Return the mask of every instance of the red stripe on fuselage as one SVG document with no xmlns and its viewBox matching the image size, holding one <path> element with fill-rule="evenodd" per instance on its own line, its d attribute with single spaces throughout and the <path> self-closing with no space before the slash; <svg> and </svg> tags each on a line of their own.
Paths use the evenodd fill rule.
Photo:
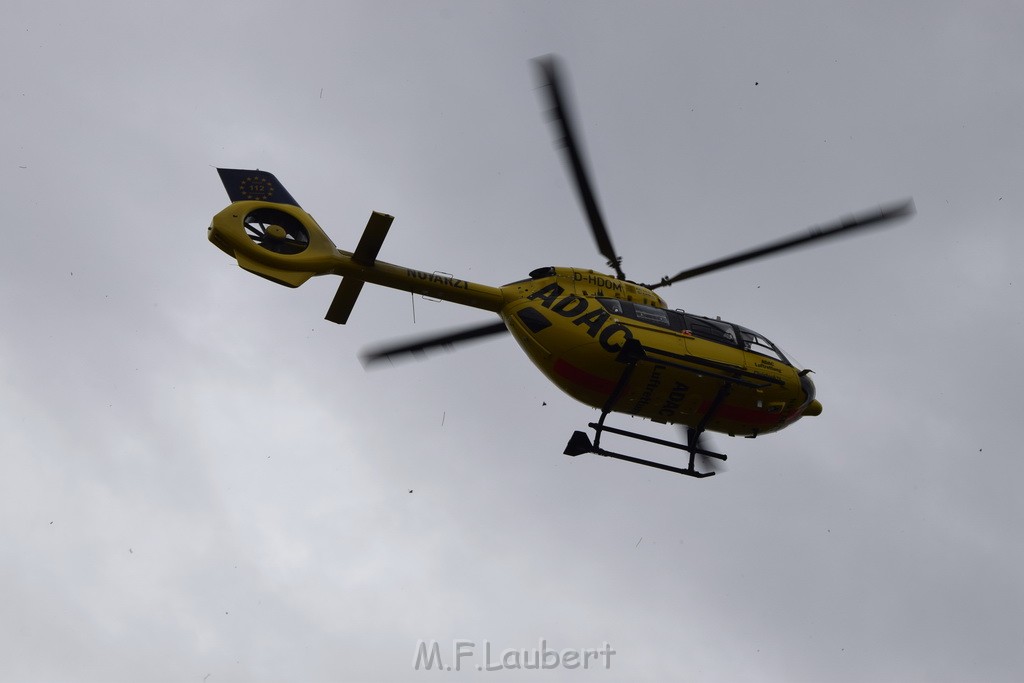
<svg viewBox="0 0 1024 683">
<path fill-rule="evenodd" d="M 610 395 L 614 389 L 615 383 L 590 373 L 569 363 L 563 359 L 559 358 L 555 363 L 553 369 L 556 374 L 565 379 L 583 388 L 593 391 L 599 392 L 605 395 Z"/>
<path fill-rule="evenodd" d="M 727 403 L 720 406 L 716 413 L 715 417 L 761 427 L 775 426 L 787 419 L 792 414 L 770 413 L 762 409 L 745 408 L 740 406 L 732 406 Z M 712 402 L 706 402 L 700 406 L 701 415 L 710 408 Z"/>
<path fill-rule="evenodd" d="M 732 405 L 727 402 L 718 408 L 715 417 L 761 428 L 777 427 L 781 424 L 787 424 L 795 418 L 794 413 L 770 413 L 762 409 L 748 408 Z M 558 376 L 582 388 L 597 392 L 605 396 L 610 396 L 615 387 L 615 383 L 581 369 L 562 359 L 557 359 L 552 369 Z M 711 406 L 711 401 L 706 401 L 699 408 L 698 415 L 703 415 Z"/>
</svg>

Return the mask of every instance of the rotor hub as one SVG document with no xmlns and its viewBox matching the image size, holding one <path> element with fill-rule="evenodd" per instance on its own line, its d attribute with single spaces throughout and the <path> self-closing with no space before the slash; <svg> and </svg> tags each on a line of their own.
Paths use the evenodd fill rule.
<svg viewBox="0 0 1024 683">
<path fill-rule="evenodd" d="M 271 237 L 278 239 L 285 239 L 288 235 L 287 231 L 280 225 L 275 224 L 273 225 L 269 225 L 266 229 L 266 233 Z"/>
</svg>

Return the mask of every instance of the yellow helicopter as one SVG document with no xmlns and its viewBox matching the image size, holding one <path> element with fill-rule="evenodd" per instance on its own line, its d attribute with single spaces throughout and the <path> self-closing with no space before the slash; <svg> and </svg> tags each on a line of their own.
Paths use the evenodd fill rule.
<svg viewBox="0 0 1024 683">
<path fill-rule="evenodd" d="M 642 285 L 626 278 L 603 220 L 575 131 L 559 63 L 551 56 L 535 60 L 580 200 L 601 253 L 614 274 L 569 267 L 542 267 L 530 272 L 528 278 L 498 287 L 467 281 L 445 273 L 424 271 L 379 261 L 377 256 L 394 217 L 373 211 L 354 252 L 340 250 L 272 174 L 259 170 L 217 169 L 232 203 L 214 217 L 207 233 L 210 241 L 249 271 L 284 286 L 297 287 L 315 275 L 341 275 L 342 280 L 325 319 L 346 324 L 365 282 L 497 313 L 499 321 L 398 345 L 373 349 L 362 357 L 367 364 L 509 331 L 535 365 L 562 391 L 601 412 L 599 420 L 588 425 L 595 432 L 593 440 L 583 431 L 574 431 L 563 453 L 571 456 L 592 453 L 694 477 L 714 476 L 713 460 L 726 461 L 726 455 L 709 450 L 702 438 L 706 430 L 750 438 L 783 429 L 803 417 L 820 415 L 822 408 L 809 375 L 767 337 L 744 326 L 671 308 L 655 291 L 676 282 L 820 240 L 879 225 L 914 213 L 911 199 L 859 214 Z M 608 450 L 600 445 L 603 432 L 682 450 L 690 456 L 684 468 Z M 610 413 L 621 413 L 686 428 L 685 444 L 606 425 Z"/>
</svg>

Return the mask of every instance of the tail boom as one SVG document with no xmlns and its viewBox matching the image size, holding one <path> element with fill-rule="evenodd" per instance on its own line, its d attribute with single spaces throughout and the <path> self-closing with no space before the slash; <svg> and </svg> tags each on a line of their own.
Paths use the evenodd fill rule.
<svg viewBox="0 0 1024 683">
<path fill-rule="evenodd" d="M 377 260 L 376 255 L 391 223 L 392 216 L 374 212 L 355 251 L 349 252 L 338 249 L 310 215 L 297 205 L 247 200 L 234 202 L 215 216 L 209 228 L 208 237 L 213 244 L 234 258 L 242 268 L 283 286 L 298 287 L 313 276 L 333 274 L 343 276 L 343 281 L 326 316 L 328 320 L 340 323 L 346 322 L 363 284 L 370 283 L 494 312 L 500 311 L 504 302 L 500 288 L 472 282 L 437 273 L 430 273 Z M 302 243 L 300 253 L 279 253 L 262 245 L 252 238 L 248 222 L 253 213 L 260 212 L 265 216 L 269 210 L 298 221 L 308 235 L 308 243 Z M 271 225 L 267 231 L 269 235 L 275 226 Z"/>
</svg>

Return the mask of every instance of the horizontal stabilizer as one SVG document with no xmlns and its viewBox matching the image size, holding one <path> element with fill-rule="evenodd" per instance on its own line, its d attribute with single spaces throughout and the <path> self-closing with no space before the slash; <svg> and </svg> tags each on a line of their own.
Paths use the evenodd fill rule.
<svg viewBox="0 0 1024 683">
<path fill-rule="evenodd" d="M 394 219 L 393 216 L 374 211 L 368 221 L 352 257 L 353 261 L 364 267 L 373 267 L 382 244 Z M 340 324 L 346 323 L 352 311 L 363 285 L 364 281 L 353 275 L 349 275 L 344 277 L 325 316 L 326 320 Z"/>
<path fill-rule="evenodd" d="M 370 217 L 353 255 L 353 260 L 364 266 L 372 266 L 375 262 L 379 251 L 393 221 L 394 217 L 390 215 L 374 211 Z"/>
<path fill-rule="evenodd" d="M 326 320 L 339 324 L 346 324 L 365 281 L 347 275 L 343 279 L 325 316 Z"/>
</svg>

